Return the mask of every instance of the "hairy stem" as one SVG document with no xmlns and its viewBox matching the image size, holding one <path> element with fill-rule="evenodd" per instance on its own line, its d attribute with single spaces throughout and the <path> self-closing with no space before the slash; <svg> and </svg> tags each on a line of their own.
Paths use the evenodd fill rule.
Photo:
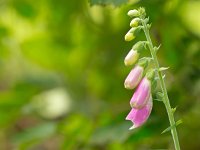
<svg viewBox="0 0 200 150">
<path fill-rule="evenodd" d="M 180 150 L 180 148 L 178 136 L 175 124 L 174 116 L 171 108 L 170 103 L 167 92 L 166 86 L 164 80 L 162 76 L 162 72 L 159 70 L 160 66 L 159 68 L 159 63 L 156 55 L 156 51 L 153 46 L 150 36 L 148 27 L 147 26 L 147 25 L 144 20 L 142 21 L 143 27 L 143 28 L 146 38 L 148 42 L 148 46 L 150 50 L 150 52 L 152 56 L 155 67 L 155 68 L 157 71 L 160 82 L 161 87 L 163 95 L 163 102 L 167 111 L 168 116 L 169 120 L 171 126 L 173 126 L 171 129 L 171 133 L 173 138 L 174 144 L 176 150 Z"/>
</svg>

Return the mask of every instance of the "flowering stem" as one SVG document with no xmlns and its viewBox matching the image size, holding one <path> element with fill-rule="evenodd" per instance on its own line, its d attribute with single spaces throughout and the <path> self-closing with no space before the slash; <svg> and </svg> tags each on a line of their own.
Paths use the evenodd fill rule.
<svg viewBox="0 0 200 150">
<path fill-rule="evenodd" d="M 171 133 L 173 138 L 174 144 L 176 150 L 180 150 L 180 148 L 178 136 L 175 123 L 174 117 L 168 96 L 166 87 L 162 74 L 163 73 L 159 70 L 160 66 L 159 68 L 159 64 L 156 54 L 156 49 L 154 49 L 150 36 L 149 32 L 149 28 L 148 28 L 146 23 L 143 18 L 142 21 L 142 23 L 144 32 L 147 40 L 148 42 L 148 46 L 150 50 L 150 52 L 152 56 L 155 68 L 157 71 L 158 76 L 160 81 L 160 84 L 163 95 L 163 102 L 166 108 L 170 124 L 172 128 L 171 129 Z"/>
</svg>

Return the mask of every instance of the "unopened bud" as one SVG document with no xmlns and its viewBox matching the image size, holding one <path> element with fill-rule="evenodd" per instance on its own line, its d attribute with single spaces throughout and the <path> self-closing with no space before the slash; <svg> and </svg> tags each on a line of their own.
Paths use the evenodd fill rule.
<svg viewBox="0 0 200 150">
<path fill-rule="evenodd" d="M 135 10 L 129 10 L 127 14 L 127 15 L 131 17 L 135 17 L 139 16 L 139 14 L 138 10 L 134 9 Z"/>
<path fill-rule="evenodd" d="M 132 65 L 136 63 L 139 57 L 139 53 L 136 51 L 132 49 L 131 49 L 127 55 L 124 60 L 124 64 L 127 66 Z"/>
<path fill-rule="evenodd" d="M 144 47 L 147 42 L 145 41 L 141 41 L 137 42 L 137 43 L 133 45 L 132 49 L 137 50 L 139 52 L 141 52 L 144 48 Z"/>
<path fill-rule="evenodd" d="M 133 27 L 129 30 L 125 36 L 125 41 L 130 41 L 134 39 L 136 34 L 140 31 L 141 27 L 139 26 L 137 27 Z"/>
<path fill-rule="evenodd" d="M 144 57 L 145 58 L 141 58 L 138 63 L 138 65 L 144 68 L 145 69 L 148 65 L 149 61 L 148 58 Z"/>
<path fill-rule="evenodd" d="M 148 70 L 148 72 L 146 73 L 146 77 L 151 81 L 154 79 L 155 75 L 155 70 L 153 69 L 152 69 Z"/>
<path fill-rule="evenodd" d="M 140 21 L 140 19 L 139 18 L 135 18 L 130 22 L 130 26 L 133 27 L 137 27 L 139 25 Z"/>
<path fill-rule="evenodd" d="M 134 39 L 135 37 L 133 33 L 128 32 L 125 36 L 125 41 L 130 41 Z"/>
<path fill-rule="evenodd" d="M 141 79 L 143 74 L 144 68 L 142 66 L 136 65 L 131 71 L 127 77 L 124 83 L 125 88 L 128 89 L 133 89 L 137 86 Z"/>
</svg>

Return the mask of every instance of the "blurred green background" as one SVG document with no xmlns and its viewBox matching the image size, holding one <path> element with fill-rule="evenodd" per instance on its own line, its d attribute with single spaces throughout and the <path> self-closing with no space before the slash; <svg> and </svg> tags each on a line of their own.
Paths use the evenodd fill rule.
<svg viewBox="0 0 200 150">
<path fill-rule="evenodd" d="M 91 4 L 88 0 L 42 0 L 38 1 L 30 0 L 0 0 L 0 127 L 0 150 L 127 150 L 173 149 L 173 142 L 169 132 L 161 135 L 162 131 L 169 126 L 167 115 L 164 106 L 161 102 L 155 101 L 152 113 L 145 125 L 132 131 L 127 130 L 133 123 L 124 120 L 130 110 L 129 101 L 134 91 L 124 90 L 123 82 L 131 68 L 124 66 L 123 60 L 127 53 L 135 42 L 145 38 L 142 32 L 134 42 L 124 42 L 124 35 L 129 29 L 130 18 L 126 15 L 128 10 L 144 6 L 152 24 L 151 36 L 155 45 L 162 43 L 158 56 L 162 66 L 171 66 L 167 73 L 166 82 L 172 106 L 177 108 L 175 115 L 176 120 L 182 119 L 183 123 L 178 128 L 180 143 L 183 150 L 200 150 L 200 40 L 200 1 L 196 0 L 116 0 L 91 0 Z"/>
</svg>

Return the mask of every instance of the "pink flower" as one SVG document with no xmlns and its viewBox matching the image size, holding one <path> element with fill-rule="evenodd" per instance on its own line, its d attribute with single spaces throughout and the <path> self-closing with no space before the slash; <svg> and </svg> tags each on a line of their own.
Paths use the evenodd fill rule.
<svg viewBox="0 0 200 150">
<path fill-rule="evenodd" d="M 127 114 L 126 120 L 128 120 L 132 121 L 133 125 L 133 126 L 129 128 L 130 130 L 135 128 L 139 127 L 144 124 L 149 117 L 150 114 L 152 109 L 153 104 L 152 99 L 152 98 L 150 95 L 148 102 L 143 108 L 139 109 L 132 108 L 128 115 Z"/>
<path fill-rule="evenodd" d="M 140 83 L 139 84 L 136 90 L 131 99 L 130 104 L 132 108 L 140 109 L 145 106 L 149 99 L 151 91 L 151 81 L 146 78 L 148 77 L 144 77 Z"/>
<path fill-rule="evenodd" d="M 128 89 L 133 89 L 137 86 L 141 79 L 143 74 L 144 68 L 141 66 L 138 65 L 134 67 L 129 74 L 126 79 L 124 83 L 125 88 Z"/>
</svg>

